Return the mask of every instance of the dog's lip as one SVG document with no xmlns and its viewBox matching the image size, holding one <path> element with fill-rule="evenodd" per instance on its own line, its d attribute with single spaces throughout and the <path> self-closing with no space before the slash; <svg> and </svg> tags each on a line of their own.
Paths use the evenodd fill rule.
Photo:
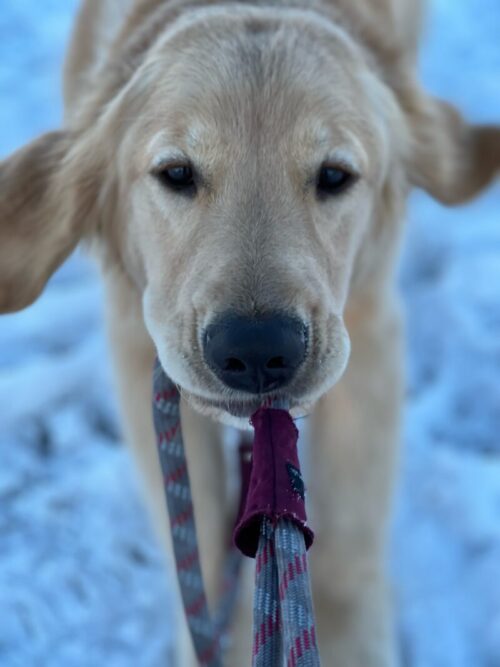
<svg viewBox="0 0 500 667">
<path fill-rule="evenodd" d="M 271 393 L 246 397 L 240 397 L 236 396 L 232 397 L 209 397 L 198 394 L 194 392 L 189 392 L 189 395 L 196 403 L 205 408 L 225 411 L 232 416 L 243 418 L 250 418 L 258 409 L 272 404 L 282 406 L 290 406 L 297 403 L 289 397 L 282 394 Z"/>
<path fill-rule="evenodd" d="M 239 399 L 209 399 L 196 396 L 196 400 L 210 408 L 221 410 L 229 413 L 230 415 L 238 417 L 251 417 L 259 408 L 270 404 L 270 397 L 261 397 L 257 396 L 253 399 L 247 399 L 243 400 Z"/>
<path fill-rule="evenodd" d="M 222 412 L 236 418 L 250 420 L 254 413 L 262 407 L 275 407 L 288 410 L 294 418 L 303 417 L 309 413 L 311 404 L 307 399 L 302 400 L 294 396 L 285 393 L 277 394 L 270 393 L 251 397 L 209 397 L 190 392 L 187 398 L 192 400 L 194 408 L 198 407 L 202 410 Z"/>
</svg>

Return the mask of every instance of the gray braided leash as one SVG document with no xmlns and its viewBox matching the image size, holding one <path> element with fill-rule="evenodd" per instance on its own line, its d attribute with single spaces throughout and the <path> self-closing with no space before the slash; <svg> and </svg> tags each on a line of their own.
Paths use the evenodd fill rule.
<svg viewBox="0 0 500 667">
<path fill-rule="evenodd" d="M 236 542 L 247 539 L 250 525 L 258 521 L 255 546 L 238 544 L 246 554 L 251 553 L 256 556 L 256 573 L 255 578 L 253 667 L 319 667 L 320 663 L 315 635 L 313 606 L 308 573 L 306 548 L 312 541 L 312 535 L 305 525 L 305 515 L 294 511 L 295 496 L 301 495 L 301 488 L 293 489 L 294 499 L 289 494 L 290 506 L 280 517 L 265 509 L 262 515 L 259 501 L 253 508 L 252 477 L 250 483 L 250 496 L 247 500 L 246 513 L 234 538 Z M 154 371 L 154 393 L 153 412 L 160 460 L 162 468 L 178 577 L 184 608 L 200 667 L 222 667 L 224 651 L 227 647 L 229 624 L 237 597 L 237 582 L 242 558 L 234 546 L 229 549 L 223 579 L 224 583 L 219 610 L 214 623 L 210 617 L 201 570 L 187 464 L 182 437 L 180 418 L 180 397 L 177 389 L 157 362 Z M 298 461 L 294 458 L 293 473 L 299 475 Z"/>
</svg>

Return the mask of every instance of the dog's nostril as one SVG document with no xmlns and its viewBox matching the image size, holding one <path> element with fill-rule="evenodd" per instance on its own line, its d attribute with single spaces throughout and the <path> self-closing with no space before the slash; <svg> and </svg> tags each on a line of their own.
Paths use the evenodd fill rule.
<svg viewBox="0 0 500 667">
<path fill-rule="evenodd" d="M 279 357 L 274 357 L 267 362 L 266 367 L 266 368 L 271 370 L 274 369 L 284 369 L 288 366 L 287 365 L 284 358 L 281 356 L 277 356 Z"/>
<path fill-rule="evenodd" d="M 225 371 L 234 372 L 245 372 L 247 369 L 245 364 L 240 360 L 236 358 L 229 358 L 225 360 L 224 369 Z"/>
</svg>

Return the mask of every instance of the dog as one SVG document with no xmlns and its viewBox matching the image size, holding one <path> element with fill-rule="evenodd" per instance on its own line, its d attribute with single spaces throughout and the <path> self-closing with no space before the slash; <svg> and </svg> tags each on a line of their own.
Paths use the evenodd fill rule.
<svg viewBox="0 0 500 667">
<path fill-rule="evenodd" d="M 310 559 L 321 657 L 327 667 L 394 667 L 399 664 L 384 565 L 384 551 L 397 452 L 403 385 L 401 312 L 393 278 L 409 190 L 417 186 L 448 205 L 458 205 L 480 194 L 500 172 L 500 126 L 469 126 L 451 106 L 428 95 L 417 82 L 416 63 L 422 5 L 414 0 L 274 0 L 224 3 L 216 0 L 83 0 L 65 65 L 65 128 L 43 136 L 0 163 L 0 312 L 26 308 L 40 293 L 49 277 L 81 241 L 98 259 L 106 289 L 106 316 L 127 439 L 144 479 L 148 500 L 166 550 L 170 549 L 162 486 L 151 419 L 151 374 L 155 355 L 183 393 L 182 412 L 209 603 L 215 605 L 231 516 L 220 430 L 222 422 L 242 426 L 270 392 L 288 401 L 294 415 L 311 414 L 309 502 L 317 537 Z M 237 614 L 230 665 L 250 664 L 251 606 L 248 591 Z M 196 664 L 186 625 L 181 623 L 177 660 L 182 667 Z"/>
</svg>

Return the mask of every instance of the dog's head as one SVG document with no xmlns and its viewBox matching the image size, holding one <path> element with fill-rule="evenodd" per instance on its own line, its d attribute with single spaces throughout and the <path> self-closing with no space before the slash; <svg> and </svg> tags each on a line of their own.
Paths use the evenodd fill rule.
<svg viewBox="0 0 500 667">
<path fill-rule="evenodd" d="M 98 237 L 111 258 L 142 296 L 144 319 L 165 369 L 200 409 L 220 416 L 225 410 L 246 417 L 268 395 L 279 395 L 298 408 L 312 403 L 341 376 L 349 357 L 349 339 L 344 320 L 346 305 L 353 294 L 363 295 L 369 304 L 385 289 L 408 186 L 421 186 L 446 203 L 458 203 L 474 195 L 491 181 L 500 163 L 500 130 L 493 128 L 469 129 L 450 107 L 426 97 L 399 63 L 389 72 L 344 31 L 308 12 L 235 9 L 200 11 L 167 31 L 148 52 L 147 57 L 91 124 L 69 131 L 47 135 L 0 164 L 0 308 L 11 310 L 25 306 L 37 296 L 47 279 L 82 237 Z"/>
</svg>

